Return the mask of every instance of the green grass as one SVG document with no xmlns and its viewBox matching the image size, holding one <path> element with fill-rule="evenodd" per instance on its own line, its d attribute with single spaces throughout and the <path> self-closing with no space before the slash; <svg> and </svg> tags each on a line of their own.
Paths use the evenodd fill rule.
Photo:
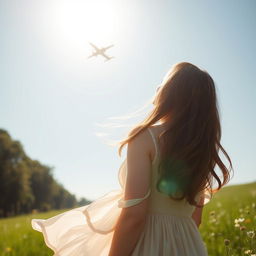
<svg viewBox="0 0 256 256">
<path fill-rule="evenodd" d="M 0 255 L 3 256 L 7 255 L 10 256 L 46 256 L 53 255 L 53 251 L 47 247 L 45 245 L 41 231 L 40 233 L 32 229 L 31 224 L 31 218 L 41 218 L 43 219 L 51 217 L 60 213 L 64 211 L 64 210 L 60 211 L 52 211 L 47 213 L 43 213 L 26 215 L 21 215 L 21 216 L 4 219 L 0 219 Z"/>
<path fill-rule="evenodd" d="M 224 188 L 215 195 L 209 203 L 204 206 L 202 223 L 199 229 L 208 250 L 209 256 L 217 256 L 230 255 L 235 256 L 256 254 L 256 182 L 247 184 L 228 186 Z M 239 226 L 235 227 L 235 219 L 239 218 L 244 219 L 243 221 L 239 223 Z M 246 232 L 253 231 L 255 235 L 252 239 Z M 228 246 L 225 246 L 224 241 L 226 238 L 230 241 Z M 244 253 L 244 252 L 252 249 L 253 253 L 246 254 Z M 244 230 L 239 230 L 242 225 Z"/>
<path fill-rule="evenodd" d="M 246 232 L 250 231 L 256 232 L 256 183 L 249 184 L 230 186 L 225 187 L 213 197 L 211 201 L 204 207 L 203 214 L 202 223 L 199 229 L 208 250 L 209 256 L 222 256 L 229 255 L 235 256 L 256 254 L 256 234 L 251 239 Z M 26 215 L 5 219 L 0 219 L 0 256 L 46 256 L 53 255 L 52 250 L 45 246 L 42 233 L 35 231 L 31 228 L 31 218 L 48 218 L 67 210 L 53 211 L 46 213 Z M 244 218 L 243 222 L 239 223 L 239 227 L 235 227 L 234 219 Z M 228 246 L 225 246 L 224 241 L 226 238 L 230 241 Z M 245 250 L 253 250 L 253 253 L 245 254 Z M 241 225 L 245 227 L 245 230 L 240 230 Z"/>
</svg>

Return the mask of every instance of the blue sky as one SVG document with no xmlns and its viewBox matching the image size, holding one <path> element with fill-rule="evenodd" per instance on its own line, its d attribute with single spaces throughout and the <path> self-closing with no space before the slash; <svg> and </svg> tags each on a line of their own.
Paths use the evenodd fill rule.
<svg viewBox="0 0 256 256">
<path fill-rule="evenodd" d="M 113 129 L 105 128 L 97 125 L 116 122 L 109 117 L 123 116 L 139 109 L 154 96 L 156 88 L 172 65 L 181 61 L 188 61 L 208 71 L 215 81 L 219 100 L 222 129 L 221 143 L 231 157 L 234 167 L 234 176 L 229 184 L 237 184 L 255 181 L 256 120 L 255 116 L 256 80 L 255 76 L 256 42 L 256 2 L 252 0 L 240 1 L 171 1 L 131 0 L 127 1 L 29 0 L 0 0 L 1 55 L 0 64 L 1 83 L 0 88 L 0 127 L 7 130 L 13 138 L 19 140 L 30 157 L 50 166 L 54 167 L 54 177 L 72 193 L 93 200 L 113 189 L 119 189 L 117 173 L 126 152 L 125 148 L 121 159 L 117 153 L 117 147 L 111 147 L 106 143 L 106 139 L 120 139 L 127 133 L 127 128 Z M 105 46 L 113 43 L 114 47 L 108 50 L 108 54 L 115 58 L 106 63 L 101 57 L 86 59 L 92 52 L 88 40 L 99 46 Z M 122 120 L 124 124 L 143 120 L 144 114 L 132 120 Z M 108 137 L 98 137 L 99 133 L 108 133 Z"/>
</svg>

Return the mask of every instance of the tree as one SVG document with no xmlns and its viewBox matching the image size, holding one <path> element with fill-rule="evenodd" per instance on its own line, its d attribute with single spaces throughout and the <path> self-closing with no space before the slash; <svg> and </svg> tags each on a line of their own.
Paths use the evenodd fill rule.
<svg viewBox="0 0 256 256">
<path fill-rule="evenodd" d="M 6 217 L 12 215 L 31 212 L 32 209 L 37 209 L 41 211 L 46 211 L 52 209 L 70 208 L 78 205 L 76 197 L 68 191 L 54 179 L 53 172 L 53 167 L 48 166 L 41 163 L 37 160 L 34 160 L 27 156 L 23 149 L 22 144 L 18 141 L 13 140 L 6 130 L 0 129 L 0 216 Z M 89 202 L 85 198 L 83 202 Z"/>
</svg>

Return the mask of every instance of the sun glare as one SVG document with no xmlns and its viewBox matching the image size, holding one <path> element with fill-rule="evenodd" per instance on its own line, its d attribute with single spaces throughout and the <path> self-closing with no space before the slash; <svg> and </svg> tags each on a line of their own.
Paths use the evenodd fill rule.
<svg viewBox="0 0 256 256">
<path fill-rule="evenodd" d="M 61 54 L 69 55 L 73 55 L 84 53 L 91 53 L 92 49 L 88 42 L 92 42 L 101 47 L 105 46 L 107 44 L 112 44 L 117 36 L 116 34 L 117 20 L 117 12 L 115 3 L 112 1 L 79 1 L 75 0 L 71 1 L 57 0 L 52 2 L 52 5 L 50 9 L 49 26 L 51 30 L 46 33 L 50 33 L 49 39 L 55 46 L 55 50 L 60 51 Z"/>
</svg>

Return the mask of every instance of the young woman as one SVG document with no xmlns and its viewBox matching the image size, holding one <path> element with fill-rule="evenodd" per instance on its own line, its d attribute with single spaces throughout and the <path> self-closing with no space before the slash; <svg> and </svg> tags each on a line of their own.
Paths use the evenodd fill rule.
<svg viewBox="0 0 256 256">
<path fill-rule="evenodd" d="M 212 195 L 230 181 L 230 171 L 233 167 L 230 158 L 220 143 L 221 135 L 221 129 L 214 81 L 207 72 L 188 62 L 183 62 L 175 64 L 166 75 L 153 100 L 154 108 L 142 122 L 137 125 L 128 133 L 128 137 L 120 142 L 119 155 L 127 143 L 127 155 L 118 172 L 121 190 L 114 190 L 88 205 L 65 212 L 46 220 L 38 219 L 32 219 L 32 228 L 43 233 L 46 244 L 59 256 L 205 256 L 209 254 L 198 230 L 201 220 L 203 206 L 211 200 Z M 230 163 L 231 169 L 228 170 L 218 155 L 220 148 Z M 214 170 L 216 165 L 221 169 L 223 180 L 222 182 Z M 216 179 L 219 188 L 213 190 L 213 183 Z"/>
</svg>

